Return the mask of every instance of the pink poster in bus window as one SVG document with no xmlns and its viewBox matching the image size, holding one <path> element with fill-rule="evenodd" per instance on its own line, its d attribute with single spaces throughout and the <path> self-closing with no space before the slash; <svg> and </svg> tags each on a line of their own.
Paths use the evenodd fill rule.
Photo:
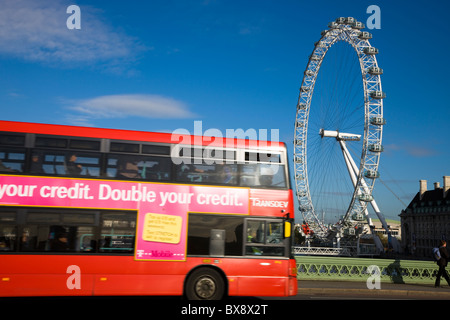
<svg viewBox="0 0 450 320">
<path fill-rule="evenodd" d="M 248 214 L 249 209 L 248 196 L 248 189 L 240 188 L 226 188 L 182 185 L 158 185 L 158 200 L 157 205 L 152 205 L 142 202 L 139 209 L 135 257 L 136 260 L 186 260 L 186 251 L 188 212 L 205 213 L 219 213 Z"/>
<path fill-rule="evenodd" d="M 235 188 L 200 186 L 134 182 L 99 180 L 38 177 L 16 176 L 0 176 L 0 205 L 7 205 L 78 208 L 107 209 L 136 210 L 138 214 L 135 245 L 135 260 L 186 260 L 186 250 L 188 212 L 234 214 L 249 214 L 249 188 Z"/>
</svg>

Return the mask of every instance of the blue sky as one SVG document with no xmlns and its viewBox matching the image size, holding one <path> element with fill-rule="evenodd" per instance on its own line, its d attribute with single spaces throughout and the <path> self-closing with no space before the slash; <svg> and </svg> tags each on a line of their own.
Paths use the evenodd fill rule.
<svg viewBox="0 0 450 320">
<path fill-rule="evenodd" d="M 448 22 L 449 2 L 436 0 L 407 2 L 403 1 L 237 1 L 230 0 L 168 1 L 132 1 L 0 0 L 0 101 L 1 119 L 153 131 L 172 131 L 178 128 L 184 128 L 193 132 L 194 121 L 202 120 L 203 129 L 216 128 L 223 132 L 227 129 L 279 129 L 281 141 L 285 141 L 292 152 L 296 105 L 303 74 L 314 44 L 329 22 L 340 16 L 351 16 L 365 23 L 370 15 L 366 12 L 368 5 L 377 4 L 381 10 L 381 29 L 369 30 L 374 35 L 371 44 L 379 49 L 378 62 L 383 69 L 382 84 L 387 96 L 384 102 L 385 126 L 383 140 L 385 151 L 382 156 L 380 170 L 385 183 L 396 196 L 380 183 L 376 184 L 374 193 L 379 206 L 386 217 L 396 217 L 418 190 L 420 178 L 428 180 L 428 189 L 450 172 L 449 163 L 450 155 L 447 129 L 450 118 L 449 87 L 448 36 L 450 29 Z M 66 26 L 67 6 L 77 4 L 81 10 L 81 30 L 69 30 Z"/>
</svg>

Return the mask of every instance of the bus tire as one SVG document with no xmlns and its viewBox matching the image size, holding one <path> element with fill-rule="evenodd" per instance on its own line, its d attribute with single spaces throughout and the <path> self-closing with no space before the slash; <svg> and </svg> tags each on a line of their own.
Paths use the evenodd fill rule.
<svg viewBox="0 0 450 320">
<path fill-rule="evenodd" d="M 200 268 L 193 271 L 188 277 L 185 287 L 185 295 L 188 300 L 219 300 L 223 298 L 225 294 L 225 284 L 223 276 L 217 271 L 211 268 Z"/>
</svg>

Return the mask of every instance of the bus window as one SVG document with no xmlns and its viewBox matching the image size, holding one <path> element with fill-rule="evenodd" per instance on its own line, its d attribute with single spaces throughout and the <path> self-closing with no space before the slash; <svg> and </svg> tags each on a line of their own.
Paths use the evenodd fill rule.
<svg viewBox="0 0 450 320">
<path fill-rule="evenodd" d="M 268 244 L 278 244 L 283 242 L 284 236 L 284 226 L 282 222 L 267 222 L 267 225 L 266 240 Z"/>
<path fill-rule="evenodd" d="M 131 143 L 111 142 L 110 147 L 110 151 L 112 152 L 116 152 L 135 153 L 139 153 L 140 147 L 140 145 L 139 144 Z"/>
<path fill-rule="evenodd" d="M 20 247 L 20 251 L 25 252 L 93 252 L 96 246 L 94 241 L 95 229 L 95 214 L 91 212 L 68 212 L 61 209 L 46 209 L 41 211 L 27 212 L 26 225 L 21 228 L 21 235 L 19 239 Z"/>
<path fill-rule="evenodd" d="M 182 163 L 177 166 L 176 170 L 177 174 L 177 181 L 183 182 L 196 183 L 204 183 L 210 180 L 214 167 L 213 165 L 195 164 Z"/>
<path fill-rule="evenodd" d="M 220 184 L 235 185 L 237 184 L 237 176 L 238 168 L 236 164 L 230 164 L 225 163 L 221 164 L 216 164 L 215 167 L 215 177 L 216 183 Z"/>
<path fill-rule="evenodd" d="M 39 148 L 52 148 L 67 149 L 65 148 L 90 151 L 100 151 L 100 141 L 98 140 L 87 139 L 69 138 L 59 138 L 44 136 L 37 136 L 35 140 L 35 146 Z"/>
<path fill-rule="evenodd" d="M 111 178 L 126 179 L 141 179 L 142 177 L 141 172 L 140 174 L 138 165 L 140 157 L 124 155 L 113 155 L 108 157 L 107 176 Z"/>
<path fill-rule="evenodd" d="M 65 175 L 65 154 L 63 153 L 49 152 L 44 155 L 44 172 L 47 174 L 61 175 Z"/>
<path fill-rule="evenodd" d="M 14 251 L 16 250 L 17 234 L 17 227 L 15 226 L 16 218 L 16 212 L 1 212 L 0 219 L 0 252 Z"/>
<path fill-rule="evenodd" d="M 99 252 L 112 253 L 132 253 L 134 249 L 136 222 L 136 213 L 111 212 L 111 213 L 102 213 L 102 223 L 99 247 Z"/>
<path fill-rule="evenodd" d="M 9 173 L 16 172 L 22 172 L 24 167 L 25 159 L 25 150 L 21 149 L 5 148 L 0 148 L 0 172 L 11 172 Z"/>
<path fill-rule="evenodd" d="M 93 226 L 73 226 L 51 225 L 25 225 L 20 240 L 20 250 L 23 252 L 93 252 L 95 249 L 95 241 L 93 240 L 94 230 Z"/>
<path fill-rule="evenodd" d="M 95 151 L 99 151 L 100 149 L 100 141 L 90 140 L 83 140 L 71 139 L 69 143 L 69 148 L 72 149 L 90 150 Z"/>
<path fill-rule="evenodd" d="M 276 188 L 286 188 L 286 176 L 284 166 L 279 164 L 274 163 L 270 164 L 260 163 L 250 164 L 246 164 L 242 165 L 240 182 L 241 186 L 255 187 Z"/>
<path fill-rule="evenodd" d="M 247 243 L 264 243 L 264 237 L 265 231 L 264 233 L 265 226 L 265 222 L 263 221 L 248 221 L 247 226 Z"/>
<path fill-rule="evenodd" d="M 165 155 L 170 156 L 170 146 L 154 145 L 142 145 L 142 153 L 146 154 Z"/>
<path fill-rule="evenodd" d="M 258 152 L 245 152 L 245 161 L 255 162 L 272 163 L 280 163 L 281 161 L 281 155 L 276 153 L 274 154 L 270 153 Z"/>
<path fill-rule="evenodd" d="M 74 176 L 79 176 L 96 177 L 100 176 L 100 155 L 96 153 L 75 152 L 44 150 L 33 150 L 30 167 L 30 173 L 37 174 L 57 175 Z"/>
<path fill-rule="evenodd" d="M 0 145 L 19 146 L 23 146 L 25 143 L 25 135 L 21 134 L 0 134 Z"/>
<path fill-rule="evenodd" d="M 17 250 L 16 249 L 16 239 L 17 229 L 15 226 L 11 225 L 4 225 L 0 223 L 0 252 L 13 251 Z"/>
<path fill-rule="evenodd" d="M 242 217 L 214 215 L 208 214 L 189 214 L 188 225 L 188 238 L 187 253 L 190 255 L 209 255 L 210 253 L 211 229 L 220 229 L 225 230 L 225 250 L 224 254 L 227 256 L 242 256 L 243 234 L 243 223 L 244 221 Z"/>
<path fill-rule="evenodd" d="M 224 185 L 237 185 L 237 176 L 238 168 L 236 164 L 228 164 L 224 163 L 218 164 L 213 163 L 213 164 L 202 163 L 200 164 L 192 164 L 180 163 L 176 168 L 177 181 L 181 182 L 196 183 L 200 183 Z"/>
<path fill-rule="evenodd" d="M 249 219 L 247 222 L 247 240 L 245 248 L 245 255 L 268 256 L 285 256 L 285 249 L 283 233 L 283 221 L 274 221 Z"/>
<path fill-rule="evenodd" d="M 107 162 L 107 177 L 111 178 L 126 179 L 133 179 L 153 181 L 170 181 L 171 161 L 169 157 L 145 156 L 123 155 L 109 155 Z"/>
<path fill-rule="evenodd" d="M 132 253 L 134 249 L 134 241 L 136 226 L 136 212 L 112 211 L 101 212 L 90 210 L 72 210 L 60 208 L 32 209 L 0 210 L 0 252 L 7 251 L 61 253 L 95 253 L 99 252 L 108 253 Z M 23 221 L 24 224 L 17 225 L 17 221 Z"/>
<path fill-rule="evenodd" d="M 100 156 L 97 154 L 93 154 L 73 152 L 66 153 L 65 171 L 66 175 L 73 176 L 85 176 L 98 177 L 100 174 Z"/>
</svg>

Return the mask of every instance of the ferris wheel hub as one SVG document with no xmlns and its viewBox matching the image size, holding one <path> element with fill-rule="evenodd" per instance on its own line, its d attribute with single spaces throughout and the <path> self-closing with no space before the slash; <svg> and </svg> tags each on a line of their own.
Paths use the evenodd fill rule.
<svg viewBox="0 0 450 320">
<path fill-rule="evenodd" d="M 319 132 L 319 134 L 322 138 L 327 137 L 336 138 L 337 141 L 360 141 L 361 137 L 362 136 L 358 134 L 344 133 L 338 131 L 326 130 L 325 131 L 322 127 Z"/>
</svg>

